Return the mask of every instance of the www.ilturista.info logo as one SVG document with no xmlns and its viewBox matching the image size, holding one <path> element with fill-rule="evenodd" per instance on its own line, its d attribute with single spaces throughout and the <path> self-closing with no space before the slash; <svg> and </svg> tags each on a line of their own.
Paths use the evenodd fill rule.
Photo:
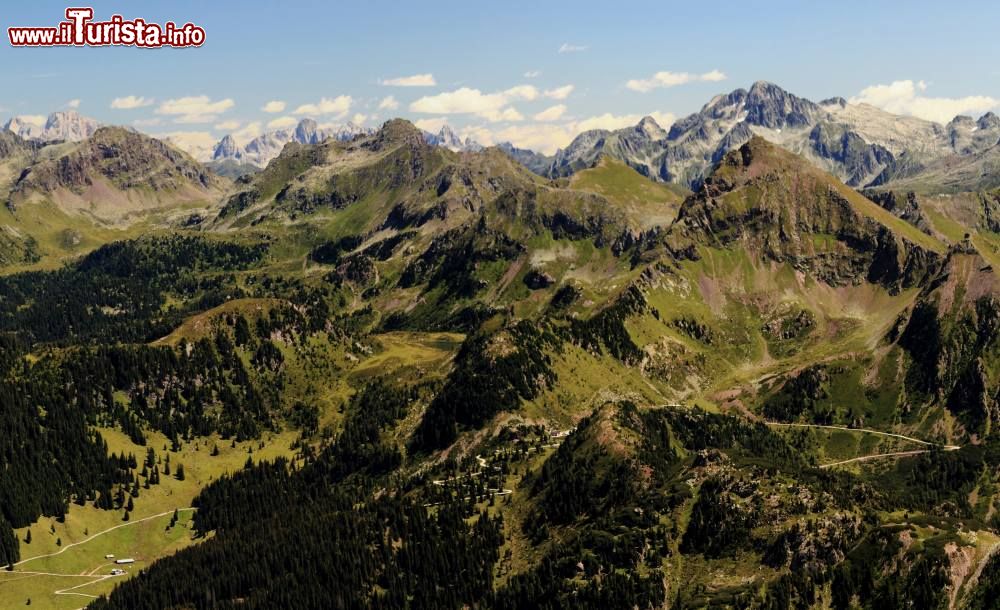
<svg viewBox="0 0 1000 610">
<path fill-rule="evenodd" d="M 141 18 L 126 20 L 120 15 L 113 15 L 109 21 L 93 22 L 94 10 L 88 7 L 65 9 L 66 20 L 53 27 L 8 27 L 8 34 L 11 45 L 17 47 L 82 46 L 132 46 L 146 48 L 175 47 L 198 47 L 205 42 L 205 29 L 189 22 L 180 27 L 170 20 L 164 24 L 148 23 Z"/>
</svg>

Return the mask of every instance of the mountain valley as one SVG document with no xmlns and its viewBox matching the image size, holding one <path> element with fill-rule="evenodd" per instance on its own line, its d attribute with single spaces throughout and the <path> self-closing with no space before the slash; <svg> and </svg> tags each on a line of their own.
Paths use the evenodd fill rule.
<svg viewBox="0 0 1000 610">
<path fill-rule="evenodd" d="M 1000 122 L 992 113 L 942 125 L 835 98 L 816 103 L 760 82 L 711 99 L 699 112 L 662 128 L 651 116 L 625 129 L 588 131 L 551 157 L 505 144 L 485 147 L 444 127 L 432 135 L 403 119 L 330 131 L 310 119 L 242 144 L 227 135 L 204 160 L 132 129 L 64 120 L 34 131 L 12 120 L 0 138 L 0 384 L 4 425 L 0 464 L 0 607 L 116 608 L 992 608 L 1000 582 L 1000 281 L 1000 187 L 994 165 Z"/>
</svg>

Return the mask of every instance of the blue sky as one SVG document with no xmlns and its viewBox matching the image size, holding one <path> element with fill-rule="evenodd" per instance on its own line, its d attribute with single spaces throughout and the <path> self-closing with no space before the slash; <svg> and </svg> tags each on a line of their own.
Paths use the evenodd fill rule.
<svg viewBox="0 0 1000 610">
<path fill-rule="evenodd" d="M 944 121 L 957 111 L 977 115 L 1000 104 L 1000 40 L 994 35 L 1000 7 L 991 2 L 710 2 L 433 2 L 248 2 L 175 0 L 170 2 L 93 2 L 97 20 L 116 13 L 153 22 L 194 22 L 207 30 L 207 44 L 197 49 L 78 48 L 14 48 L 0 44 L 0 116 L 39 115 L 71 106 L 106 123 L 127 124 L 195 147 L 234 131 L 240 140 L 309 115 L 328 125 L 355 119 L 374 125 L 392 116 L 405 116 L 430 129 L 443 123 L 484 142 L 505 140 L 550 152 L 587 127 L 618 127 L 651 113 L 665 123 L 696 110 L 713 96 L 764 79 L 815 101 L 835 95 L 868 101 L 894 111 Z M 68 3 L 36 0 L 29 5 L 5 6 L 2 26 L 56 25 Z M 427 86 L 396 86 L 389 83 L 402 77 Z"/>
</svg>

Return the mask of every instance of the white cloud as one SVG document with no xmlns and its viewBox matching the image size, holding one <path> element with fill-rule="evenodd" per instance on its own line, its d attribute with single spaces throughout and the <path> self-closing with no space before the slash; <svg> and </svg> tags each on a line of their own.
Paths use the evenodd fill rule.
<svg viewBox="0 0 1000 610">
<path fill-rule="evenodd" d="M 701 74 L 695 74 L 684 72 L 674 72 L 664 71 L 658 72 L 648 79 L 635 79 L 627 81 L 626 87 L 635 91 L 647 92 L 657 88 L 666 88 L 694 82 L 718 82 L 727 79 L 726 75 L 717 69 Z"/>
<path fill-rule="evenodd" d="M 293 114 L 300 115 L 312 115 L 316 116 L 325 115 L 334 115 L 335 118 L 341 118 L 348 113 L 353 103 L 353 97 L 346 95 L 341 95 L 331 99 L 323 97 L 317 104 L 306 104 L 298 107 Z"/>
<path fill-rule="evenodd" d="M 203 131 L 177 131 L 172 132 L 157 134 L 157 138 L 164 139 L 170 142 L 199 160 L 207 160 L 211 157 L 211 152 L 218 140 L 209 132 Z"/>
<path fill-rule="evenodd" d="M 267 128 L 271 130 L 285 129 L 297 126 L 298 120 L 290 116 L 284 116 L 274 119 L 267 123 Z"/>
<path fill-rule="evenodd" d="M 278 100 L 273 100 L 266 103 L 261 109 L 264 113 L 280 113 L 284 111 L 286 107 L 286 102 Z"/>
<path fill-rule="evenodd" d="M 573 121 L 555 122 L 536 122 L 505 126 L 497 130 L 484 126 L 474 126 L 466 128 L 462 133 L 485 145 L 508 141 L 520 148 L 526 148 L 547 154 L 552 154 L 559 148 L 565 148 L 579 133 L 592 129 L 618 129 L 635 125 L 645 116 L 652 116 L 662 127 L 667 128 L 676 120 L 674 114 L 653 111 L 644 115 L 638 114 L 616 115 L 608 113 Z"/>
<path fill-rule="evenodd" d="M 237 142 L 242 144 L 249 141 L 263 133 L 262 123 L 259 121 L 255 121 L 249 123 L 237 131 L 235 131 L 231 134 Z"/>
<path fill-rule="evenodd" d="M 568 43 L 564 43 L 558 48 L 558 53 L 563 54 L 570 53 L 586 51 L 588 47 L 584 45 L 576 45 Z"/>
<path fill-rule="evenodd" d="M 546 97 L 557 100 L 564 100 L 572 93 L 575 88 L 572 84 L 544 91 L 543 95 Z"/>
<path fill-rule="evenodd" d="M 113 109 L 134 109 L 151 105 L 155 102 L 153 99 L 140 96 L 128 95 L 130 96 L 114 98 L 109 106 Z"/>
<path fill-rule="evenodd" d="M 989 96 L 979 95 L 958 98 L 930 97 L 920 94 L 928 89 L 928 85 L 923 81 L 901 80 L 887 85 L 883 84 L 873 85 L 862 90 L 857 96 L 850 98 L 849 102 L 854 104 L 861 103 L 869 104 L 895 114 L 911 115 L 920 118 L 941 123 L 947 123 L 958 114 L 982 113 L 1000 106 L 1000 100 Z"/>
<path fill-rule="evenodd" d="M 534 78 L 541 76 L 542 72 L 538 70 L 532 70 L 524 73 L 524 77 L 529 79 Z"/>
<path fill-rule="evenodd" d="M 378 108 L 381 110 L 396 110 L 399 106 L 399 102 L 391 94 L 380 101 Z"/>
<path fill-rule="evenodd" d="M 66 106 L 72 109 L 76 109 L 79 108 L 81 101 L 80 99 L 72 99 L 72 100 L 67 101 Z"/>
<path fill-rule="evenodd" d="M 411 87 L 429 87 L 437 85 L 434 76 L 430 73 L 380 80 L 380 84 L 386 86 Z"/>
<path fill-rule="evenodd" d="M 465 87 L 455 90 L 421 98 L 410 104 L 409 111 L 430 114 L 472 114 L 493 122 L 502 121 L 518 121 L 524 118 L 510 103 L 517 100 L 532 101 L 540 95 L 535 87 L 528 85 L 520 85 L 503 91 L 486 94 L 477 89 Z"/>
<path fill-rule="evenodd" d="M 137 119 L 133 121 L 133 125 L 137 127 L 143 127 L 156 126 L 161 124 L 162 120 L 159 118 L 151 118 L 147 119 Z"/>
<path fill-rule="evenodd" d="M 214 128 L 221 131 L 232 131 L 238 129 L 241 124 L 239 121 L 233 120 L 228 120 L 215 125 Z"/>
<path fill-rule="evenodd" d="M 554 121 L 560 119 L 568 108 L 563 104 L 559 104 L 550 107 L 534 115 L 534 120 L 543 122 L 550 121 Z"/>
<path fill-rule="evenodd" d="M 368 120 L 368 116 L 362 113 L 355 113 L 351 119 L 351 121 L 357 125 L 362 125 Z"/>
<path fill-rule="evenodd" d="M 191 96 L 168 100 L 160 104 L 156 111 L 157 114 L 174 115 L 174 123 L 187 124 L 212 123 L 217 119 L 217 115 L 230 109 L 235 105 L 234 101 L 228 98 L 223 100 L 213 101 L 207 96 Z"/>
<path fill-rule="evenodd" d="M 667 128 L 677 119 L 673 113 L 664 113 L 656 111 L 643 115 L 639 114 L 615 115 L 608 113 L 587 118 L 574 124 L 579 132 L 595 129 L 605 129 L 610 130 L 619 129 L 636 125 L 645 116 L 651 116 L 662 128 Z"/>
<path fill-rule="evenodd" d="M 435 117 L 437 118 L 420 119 L 415 121 L 414 124 L 418 128 L 431 133 L 437 133 L 443 126 L 447 124 L 448 120 L 446 117 Z"/>
</svg>

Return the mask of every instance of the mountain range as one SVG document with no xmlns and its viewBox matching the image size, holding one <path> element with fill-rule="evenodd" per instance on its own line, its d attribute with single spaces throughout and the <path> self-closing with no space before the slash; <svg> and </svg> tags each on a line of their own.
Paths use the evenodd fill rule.
<svg viewBox="0 0 1000 610">
<path fill-rule="evenodd" d="M 265 133 L 252 139 L 241 148 L 231 134 L 226 136 L 216 144 L 212 151 L 210 161 L 218 163 L 229 161 L 251 165 L 260 168 L 264 167 L 281 152 L 282 148 L 290 142 L 302 144 L 316 144 L 328 138 L 339 140 L 350 140 L 356 136 L 372 133 L 373 129 L 361 127 L 349 122 L 342 126 L 331 130 L 321 129 L 315 120 L 303 119 L 292 130 L 277 130 Z"/>
<path fill-rule="evenodd" d="M 85 117 L 73 110 L 50 113 L 42 125 L 26 117 L 12 117 L 3 126 L 3 130 L 9 131 L 26 140 L 35 140 L 43 142 L 67 141 L 74 142 L 85 139 L 93 135 L 100 125 L 96 120 Z"/>
<path fill-rule="evenodd" d="M 713 98 L 698 112 L 677 121 L 665 131 L 649 116 L 633 127 L 616 130 L 591 130 L 578 135 L 567 147 L 548 157 L 525 151 L 514 152 L 515 158 L 545 177 L 567 176 L 591 165 L 604 154 L 618 158 L 649 178 L 695 187 L 727 151 L 738 148 L 756 134 L 802 156 L 856 188 L 883 186 L 902 179 L 912 180 L 920 174 L 999 155 L 1000 118 L 991 112 L 977 119 L 960 115 L 944 126 L 921 119 L 894 115 L 866 104 L 852 104 L 842 98 L 831 98 L 818 103 L 796 96 L 771 83 L 757 82 L 748 90 L 740 89 Z"/>
<path fill-rule="evenodd" d="M 1000 122 L 991 114 L 938 125 L 834 98 L 813 103 L 764 82 L 713 98 L 701 111 L 664 128 L 648 117 L 623 130 L 586 132 L 551 158 L 508 145 L 481 147 L 443 127 L 432 135 L 403 119 L 331 133 L 310 121 L 250 148 L 223 137 L 217 163 L 266 164 L 231 181 L 171 144 L 122 127 L 100 127 L 85 139 L 48 142 L 0 131 L 0 390 L 0 427 L 7 432 L 0 463 L 0 606 L 68 607 L 67 578 L 93 610 L 151 608 L 716 608 L 769 609 L 993 608 L 1000 586 L 1000 197 L 993 158 Z"/>
</svg>

